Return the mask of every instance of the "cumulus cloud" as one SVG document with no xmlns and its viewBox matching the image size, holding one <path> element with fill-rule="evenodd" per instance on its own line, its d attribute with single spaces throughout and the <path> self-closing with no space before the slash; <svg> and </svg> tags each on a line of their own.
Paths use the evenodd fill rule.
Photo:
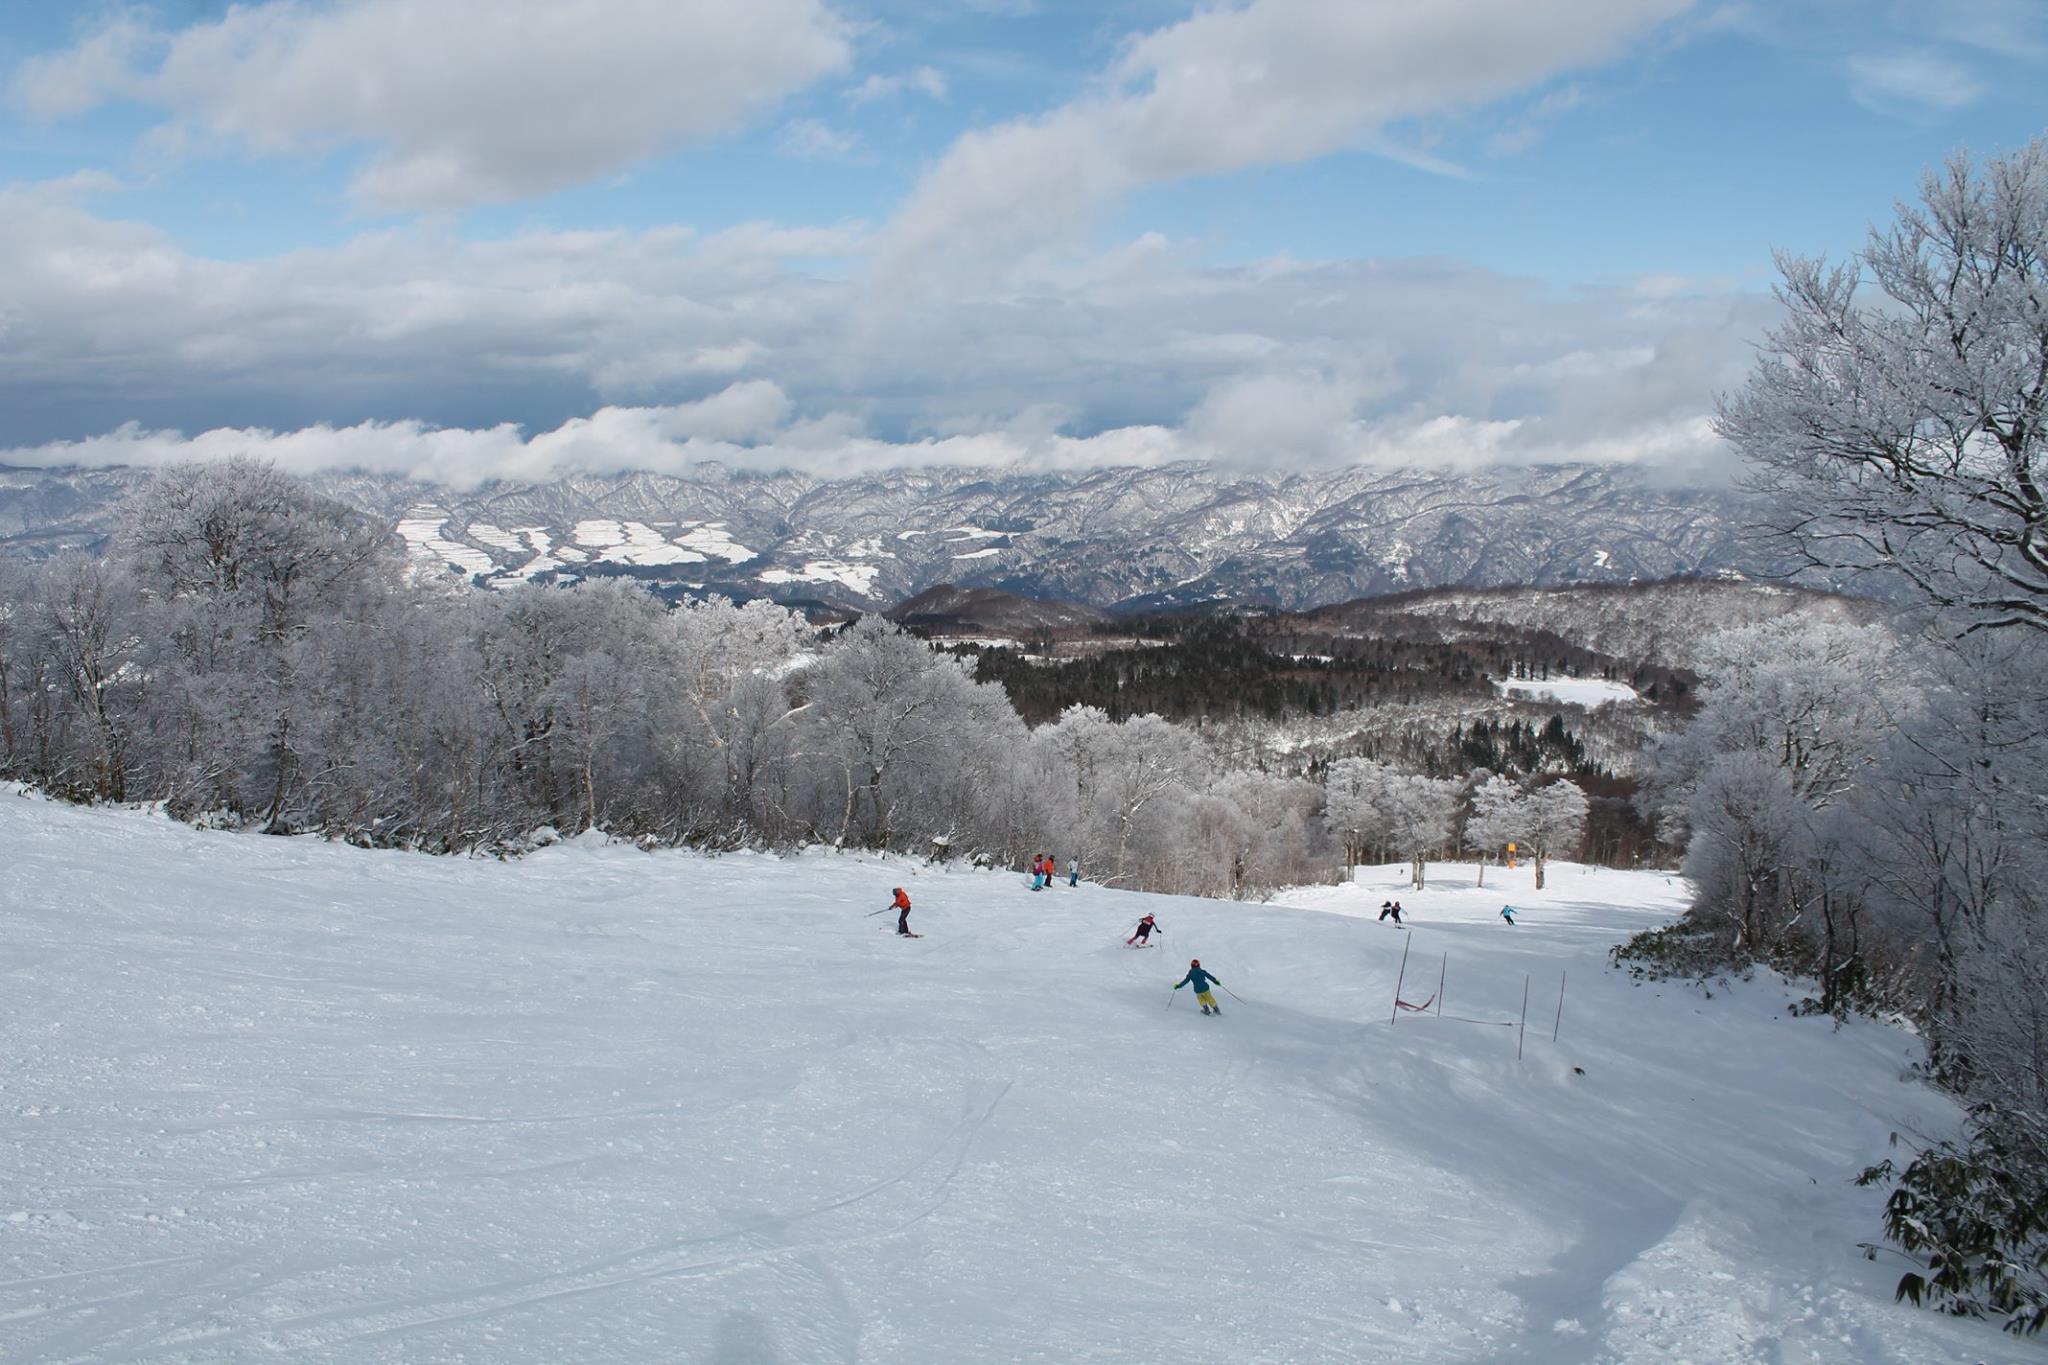
<svg viewBox="0 0 2048 1365">
<path fill-rule="evenodd" d="M 1376 391 L 1387 391 L 1360 375 L 1253 372 L 1232 376 L 1210 387 L 1188 416 L 1185 427 L 1191 440 L 1206 449 L 1241 461 L 1244 452 L 1258 451 L 1264 462 L 1320 465 L 1356 459 L 1355 426 L 1363 403 Z"/>
<path fill-rule="evenodd" d="M 1535 6 L 1519 0 L 1443 0 L 1427 5 L 1329 4 L 1326 0 L 1253 0 L 1209 9 L 1131 41 L 1094 93 L 1047 113 L 963 134 L 925 176 L 890 226 L 885 269 L 929 262 L 935 254 L 1019 249 L 1088 216 L 1133 187 L 1175 179 L 1306 160 L 1358 146 L 1398 146 L 1383 131 L 1399 121 L 1480 107 L 1571 70 L 1605 61 L 1688 7 L 1688 0 L 1575 0 Z"/>
<path fill-rule="evenodd" d="M 820 0 L 501 0 L 345 0 L 331 4 L 262 0 L 176 30 L 154 28 L 133 14 L 118 14 L 65 51 L 23 62 L 11 86 L 16 103 L 41 117 L 67 117 L 116 100 L 166 109 L 171 139 L 207 138 L 268 155 L 358 145 L 370 151 L 352 186 L 358 202 L 378 209 L 450 209 L 544 193 L 595 179 L 678 145 L 723 133 L 850 61 L 845 27 Z"/>
<path fill-rule="evenodd" d="M 364 234 L 337 247 L 231 262 L 190 255 L 153 228 L 100 215 L 105 180 L 0 188 L 0 268 L 12 282 L 0 334 L 0 408 L 9 414 L 6 463 L 153 460 L 168 452 L 258 448 L 295 467 L 327 461 L 443 478 L 513 477 L 566 467 L 657 468 L 710 459 L 752 467 L 825 469 L 941 462 L 1070 464 L 1206 457 L 1245 467 L 1559 459 L 1703 461 L 1714 449 L 1702 423 L 1716 393 L 1738 383 L 1773 306 L 1765 296 L 1665 280 L 1563 290 L 1453 261 L 1270 261 L 1227 267 L 1203 263 L 1156 235 L 1103 251 L 1041 259 L 976 292 L 882 296 L 845 269 L 872 241 L 861 224 L 808 228 L 754 222 L 706 236 L 671 226 L 640 231 L 532 232 L 473 242 L 428 225 Z"/>
<path fill-rule="evenodd" d="M 698 403 L 660 407 L 606 407 L 530 436 L 512 423 L 483 428 L 437 428 L 412 420 L 296 429 L 218 428 L 192 435 L 129 424 L 101 436 L 0 451 L 0 462 L 24 467 L 157 467 L 180 462 L 244 456 L 267 460 L 292 473 L 351 470 L 471 489 L 492 480 L 545 481 L 574 473 L 681 472 L 707 465 L 752 472 L 800 471 L 839 477 L 910 468 L 966 468 L 1076 471 L 1200 461 L 1229 465 L 1228 453 L 1185 430 L 1155 425 L 1114 428 L 1086 436 L 1002 429 L 894 442 L 848 429 L 844 417 L 790 423 L 744 435 L 720 432 L 721 421 L 759 406 L 759 395 L 726 392 Z M 1618 431 L 1593 446 L 1526 439 L 1528 423 L 1443 416 L 1417 421 L 1353 422 L 1333 433 L 1344 458 L 1336 463 L 1399 470 L 1459 470 L 1498 464 L 1594 462 L 1680 468 L 1709 456 L 1715 440 L 1706 416 Z"/>
</svg>

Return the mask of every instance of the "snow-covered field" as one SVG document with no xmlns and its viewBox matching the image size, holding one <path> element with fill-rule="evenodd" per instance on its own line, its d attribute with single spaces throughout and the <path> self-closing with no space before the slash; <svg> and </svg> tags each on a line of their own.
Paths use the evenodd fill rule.
<svg viewBox="0 0 2048 1365">
<path fill-rule="evenodd" d="M 1503 696 L 1522 700 L 1549 701 L 1592 708 L 1606 704 L 1632 704 L 1639 700 L 1638 694 L 1627 684 L 1598 679 L 1560 677 L 1547 680 L 1495 679 L 1495 686 Z"/>
<path fill-rule="evenodd" d="M 577 843 L 510 864 L 192 831 L 143 812 L 87 812 L 0 793 L 0 1358 L 8 1361 L 801 1362 L 1710 1362 L 2039 1360 L 2040 1347 L 1890 1303 L 1898 1258 L 1862 1259 L 1883 1195 L 1848 1183 L 1897 1127 L 1952 1124 L 1946 1104 L 1902 1077 L 1914 1048 L 1890 1029 L 1787 1017 L 1785 988 L 1764 981 L 1716 992 L 1639 985 L 1602 969 L 1607 945 L 1674 912 L 1682 889 L 1661 876 L 1554 866 L 1547 894 L 1516 874 L 1435 868 L 1429 892 L 1402 892 L 1389 872 L 1269 908 L 1140 896 L 847 857 L 707 859 Z M 1214 1020 L 1168 989 L 1194 953 L 1235 993 Z M 1434 994 L 1446 953 L 1445 1016 L 1388 1014 L 1404 943 L 1411 1001 Z M 920 940 L 899 941 L 878 909 L 899 882 L 914 894 Z M 1164 922 L 1164 950 L 1126 951 L 1120 938 L 1145 908 Z M 1369 918 L 1392 893 L 1409 909 L 1408 932 Z M 1529 979 L 1527 1055 L 1498 1023 L 1518 1015 Z M 1560 971 L 1568 975 L 1560 1042 L 1549 1041 Z"/>
</svg>

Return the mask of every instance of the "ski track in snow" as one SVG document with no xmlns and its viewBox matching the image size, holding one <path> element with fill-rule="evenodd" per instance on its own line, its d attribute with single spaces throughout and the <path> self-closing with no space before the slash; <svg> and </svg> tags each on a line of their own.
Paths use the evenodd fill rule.
<svg viewBox="0 0 2048 1365">
<path fill-rule="evenodd" d="M 1782 984 L 1640 985 L 1603 967 L 1607 944 L 1675 913 L 1684 889 L 1674 878 L 1554 865 L 1546 893 L 1520 872 L 1439 866 L 1419 893 L 1382 868 L 1267 908 L 1128 894 L 858 856 L 649 855 L 585 838 L 509 864 L 194 831 L 142 811 L 78 811 L 0 790 L 0 984 L 0 1361 L 889 1362 L 1698 1362 L 2040 1360 L 2039 1347 L 1890 1302 L 1899 1260 L 1862 1258 L 1884 1195 L 1848 1183 L 1899 1128 L 1942 1132 L 1956 1121 L 1948 1103 L 1905 1078 L 1912 1041 L 1878 1025 L 1789 1018 Z M 1388 1011 L 1405 943 L 1410 1000 L 1442 992 L 1445 1015 L 1512 1020 L 1531 981 L 1524 1060 L 1511 1029 Z M 1167 989 L 1197 952 L 1232 992 L 1215 1020 Z M 911 888 L 921 941 L 901 942 L 878 909 L 894 884 Z M 1162 952 L 1128 952 L 1120 940 L 1147 908 L 1160 916 Z M 1410 912 L 1405 931 L 1372 918 L 1391 894 Z M 1550 1043 L 1558 972 L 1569 973 L 1560 1043 Z"/>
</svg>

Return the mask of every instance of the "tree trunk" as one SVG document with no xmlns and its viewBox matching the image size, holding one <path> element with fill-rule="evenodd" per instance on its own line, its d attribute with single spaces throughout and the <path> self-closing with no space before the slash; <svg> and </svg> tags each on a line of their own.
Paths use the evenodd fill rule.
<svg viewBox="0 0 2048 1365">
<path fill-rule="evenodd" d="M 594 784 L 594 769 L 595 747 L 593 744 L 586 752 L 585 760 L 582 766 L 582 775 L 586 806 L 584 829 L 595 829 L 597 812 Z"/>
<path fill-rule="evenodd" d="M 289 715 L 280 718 L 278 736 L 275 747 L 276 774 L 272 799 L 265 821 L 265 832 L 277 832 L 277 824 L 284 801 L 287 781 L 289 757 Z"/>
</svg>

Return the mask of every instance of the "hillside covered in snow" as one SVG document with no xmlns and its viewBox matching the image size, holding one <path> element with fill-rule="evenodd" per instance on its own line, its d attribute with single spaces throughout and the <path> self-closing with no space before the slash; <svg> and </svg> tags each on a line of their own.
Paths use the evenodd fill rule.
<svg viewBox="0 0 2048 1365">
<path fill-rule="evenodd" d="M 1081 470 L 922 468 L 843 476 L 742 474 L 711 463 L 675 476 L 642 472 L 458 488 L 359 473 L 318 476 L 315 487 L 391 528 L 417 565 L 497 587 L 595 577 L 630 577 L 671 596 L 761 597 L 831 609 L 875 610 L 941 584 L 1004 588 L 1027 596 L 1150 611 L 1235 601 L 1299 608 L 1379 593 L 1451 585 L 1606 583 L 1786 567 L 1745 542 L 1739 529 L 1754 509 L 1726 488 L 1678 486 L 1624 465 L 1457 471 L 1351 469 L 1267 476 L 1185 461 L 1165 466 Z M 143 469 L 0 469 L 0 558 L 42 558 L 64 547 L 100 547 L 117 524 L 120 502 L 148 480 Z"/>
<path fill-rule="evenodd" d="M 1712 990 L 1638 984 L 1604 966 L 1608 946 L 1677 912 L 1686 888 L 1666 876 L 1553 865 L 1544 894 L 1521 872 L 1437 866 L 1423 894 L 1375 872 L 1265 908 L 1061 886 L 1035 895 L 1014 875 L 847 856 L 698 856 L 577 840 L 513 862 L 368 851 L 317 841 L 199 832 L 149 813 L 73 808 L 0 792 L 0 924 L 9 1006 L 0 1016 L 0 1357 L 10 1361 L 625 1361 L 946 1363 L 968 1361 L 1838 1362 L 2039 1359 L 2038 1346 L 1890 1302 L 1900 1258 L 1864 1259 L 1883 1194 L 1850 1183 L 1896 1131 L 1949 1132 L 1953 1110 L 1909 1077 L 1915 1041 L 1877 1024 L 1791 1017 L 1794 990 L 1765 979 Z M 1170 988 L 1197 954 L 1229 992 L 1216 1019 Z M 879 910 L 896 884 L 911 890 L 918 939 L 900 940 Z M 1160 917 L 1163 949 L 1121 946 L 1142 911 Z M 1391 894 L 1407 905 L 1406 930 L 1374 919 Z M 1414 1010 L 1391 1022 L 1397 973 Z"/>
</svg>

